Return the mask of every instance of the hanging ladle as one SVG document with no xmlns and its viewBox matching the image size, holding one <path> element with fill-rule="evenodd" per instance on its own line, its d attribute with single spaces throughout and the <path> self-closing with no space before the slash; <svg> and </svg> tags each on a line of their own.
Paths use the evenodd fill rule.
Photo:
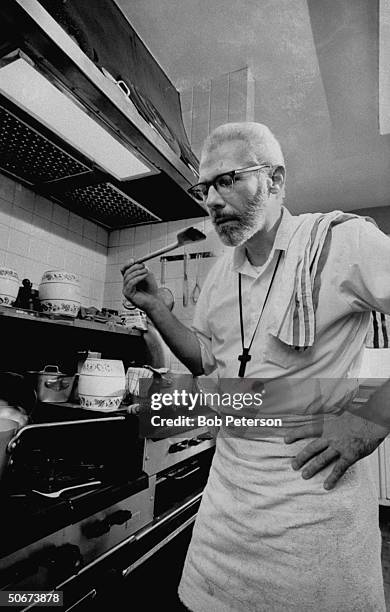
<svg viewBox="0 0 390 612">
<path fill-rule="evenodd" d="M 196 253 L 196 270 L 195 285 L 191 294 L 191 297 L 193 304 L 196 304 L 198 300 L 200 293 L 201 287 L 200 289 L 199 278 L 199 266 L 200 260 L 202 256 L 199 252 L 197 255 Z"/>
<path fill-rule="evenodd" d="M 206 235 L 199 230 L 193 227 L 190 227 L 178 233 L 176 242 L 172 243 L 161 249 L 152 252 L 142 257 L 135 260 L 134 263 L 141 263 L 168 252 L 173 250 L 186 244 L 199 241 L 206 239 Z"/>
</svg>

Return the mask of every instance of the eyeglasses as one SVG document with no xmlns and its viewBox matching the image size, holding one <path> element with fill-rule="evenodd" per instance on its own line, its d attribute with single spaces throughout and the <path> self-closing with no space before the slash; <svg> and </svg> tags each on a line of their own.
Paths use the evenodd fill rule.
<svg viewBox="0 0 390 612">
<path fill-rule="evenodd" d="M 235 183 L 235 177 L 241 174 L 251 172 L 265 168 L 271 168 L 271 164 L 261 164 L 254 166 L 248 167 L 224 173 L 217 176 L 211 181 L 206 181 L 195 185 L 188 189 L 188 193 L 195 199 L 200 202 L 205 202 L 207 198 L 210 186 L 213 186 L 219 194 L 223 196 L 231 192 Z"/>
</svg>

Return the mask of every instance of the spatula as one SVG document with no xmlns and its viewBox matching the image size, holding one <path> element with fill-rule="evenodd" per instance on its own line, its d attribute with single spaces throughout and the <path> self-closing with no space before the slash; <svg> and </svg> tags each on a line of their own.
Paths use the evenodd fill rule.
<svg viewBox="0 0 390 612">
<path fill-rule="evenodd" d="M 199 230 L 193 227 L 190 227 L 178 233 L 176 242 L 172 243 L 161 249 L 152 252 L 142 257 L 135 260 L 134 263 L 141 263 L 163 254 L 171 251 L 186 244 L 199 241 L 206 239 L 206 235 Z"/>
</svg>

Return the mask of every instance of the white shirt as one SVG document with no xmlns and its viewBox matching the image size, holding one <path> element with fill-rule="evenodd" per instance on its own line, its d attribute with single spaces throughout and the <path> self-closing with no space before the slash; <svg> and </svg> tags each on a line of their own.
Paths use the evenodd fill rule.
<svg viewBox="0 0 390 612">
<path fill-rule="evenodd" d="M 321 276 L 321 285 L 316 316 L 316 335 L 314 346 L 303 352 L 297 352 L 269 334 L 270 324 L 278 314 L 279 297 L 284 290 L 278 282 L 278 270 L 250 352 L 252 357 L 247 364 L 246 377 L 257 377 L 280 378 L 293 376 L 303 378 L 336 378 L 357 377 L 372 309 L 390 314 L 390 239 L 371 223 L 358 219 L 335 226 L 332 230 L 332 239 L 328 258 Z M 286 250 L 298 219 L 285 210 L 275 240 L 273 249 L 266 264 L 257 275 L 247 258 L 243 247 L 233 248 L 219 258 L 206 279 L 198 301 L 192 326 L 201 344 L 203 367 L 206 375 L 216 370 L 218 377 L 237 377 L 240 364 L 238 358 L 242 351 L 239 314 L 238 273 L 242 273 L 242 294 L 245 346 L 249 344 L 267 291 L 279 250 Z"/>
</svg>

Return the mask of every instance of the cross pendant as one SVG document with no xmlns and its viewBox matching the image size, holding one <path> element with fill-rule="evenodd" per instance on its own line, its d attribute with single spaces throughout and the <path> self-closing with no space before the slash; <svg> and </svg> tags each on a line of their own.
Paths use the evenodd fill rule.
<svg viewBox="0 0 390 612">
<path fill-rule="evenodd" d="M 243 377 L 245 376 L 246 364 L 251 360 L 251 356 L 249 353 L 249 348 L 244 348 L 243 346 L 243 351 L 241 355 L 239 355 L 238 360 L 240 361 L 240 365 L 238 375 L 239 377 Z"/>
</svg>

